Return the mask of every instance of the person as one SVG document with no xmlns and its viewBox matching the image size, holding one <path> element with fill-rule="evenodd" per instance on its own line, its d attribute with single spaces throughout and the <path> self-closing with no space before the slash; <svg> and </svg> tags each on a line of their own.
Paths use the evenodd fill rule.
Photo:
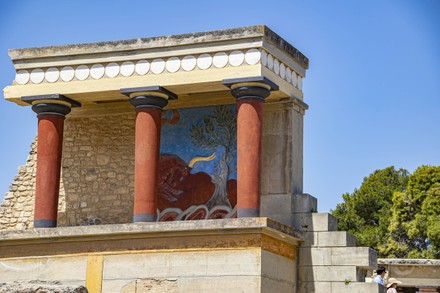
<svg viewBox="0 0 440 293">
<path fill-rule="evenodd" d="M 396 289 L 398 284 L 401 284 L 401 282 L 394 278 L 389 278 L 387 284 L 387 293 L 397 293 L 397 291 Z"/>
<path fill-rule="evenodd" d="M 373 283 L 378 283 L 385 286 L 384 281 L 384 277 L 386 273 L 386 271 L 385 267 L 381 266 L 376 271 L 377 276 L 373 279 Z"/>
</svg>

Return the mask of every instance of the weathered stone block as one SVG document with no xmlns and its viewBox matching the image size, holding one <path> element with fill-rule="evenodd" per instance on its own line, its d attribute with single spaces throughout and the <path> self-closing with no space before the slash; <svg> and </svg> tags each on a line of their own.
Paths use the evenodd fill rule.
<svg viewBox="0 0 440 293">
<path fill-rule="evenodd" d="M 310 282 L 314 281 L 327 282 L 334 282 L 338 281 L 345 280 L 352 282 L 360 281 L 358 279 L 356 268 L 355 266 L 298 266 L 298 278 L 300 282 Z"/>
<path fill-rule="evenodd" d="M 298 286 L 298 293 L 332 293 L 331 288 L 333 283 L 329 282 L 320 282 L 316 281 L 316 282 L 311 281 L 309 282 L 300 282 Z"/>
<path fill-rule="evenodd" d="M 335 247 L 339 246 L 344 247 L 355 247 L 356 245 L 356 239 L 354 235 L 348 232 L 342 231 L 331 231 L 329 232 L 318 232 L 318 246 L 323 247 Z"/>
<path fill-rule="evenodd" d="M 293 212 L 296 213 L 300 213 L 317 212 L 317 199 L 309 194 L 294 194 L 292 197 L 292 202 Z"/>
<path fill-rule="evenodd" d="M 35 280 L 56 281 L 60 281 L 66 284 L 71 284 L 77 282 L 80 284 L 85 284 L 86 266 L 87 260 L 85 256 L 79 257 L 40 257 L 24 259 L 0 259 L 0 271 L 1 281 L 7 282 Z M 66 272 L 70 272 L 67 275 Z"/>
<path fill-rule="evenodd" d="M 355 265 L 362 268 L 369 269 L 374 269 L 377 265 L 377 256 L 376 251 L 368 247 L 347 247 L 345 248 L 340 247 L 336 248 L 331 248 L 331 259 L 332 265 Z"/>
<path fill-rule="evenodd" d="M 356 247 L 356 239 L 354 235 L 348 232 L 342 231 L 330 231 L 328 232 L 303 232 L 304 240 L 302 247 L 308 247 L 312 246 L 321 247 Z"/>
<path fill-rule="evenodd" d="M 337 218 L 327 213 L 293 213 L 293 227 L 300 231 L 338 231 L 337 222 L 338 222 Z"/>
<path fill-rule="evenodd" d="M 123 293 L 160 293 L 164 292 L 171 293 L 178 293 L 179 291 L 178 285 L 176 279 L 171 280 L 167 279 L 145 279 L 141 280 L 137 280 L 123 287 L 120 292 Z"/>
<path fill-rule="evenodd" d="M 331 253 L 331 248 L 325 248 L 305 247 L 301 247 L 298 249 L 299 265 L 301 266 L 305 266 L 326 265 L 330 265 L 332 264 Z"/>
<path fill-rule="evenodd" d="M 340 292 L 361 293 L 385 293 L 386 291 L 386 287 L 378 284 L 377 283 L 355 282 L 335 282 L 331 284 L 331 292 L 333 293 Z"/>
</svg>

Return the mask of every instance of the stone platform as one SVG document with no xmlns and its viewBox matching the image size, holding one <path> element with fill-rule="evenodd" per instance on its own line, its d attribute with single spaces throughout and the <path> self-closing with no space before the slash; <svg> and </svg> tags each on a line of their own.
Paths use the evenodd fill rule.
<svg viewBox="0 0 440 293">
<path fill-rule="evenodd" d="M 5 282 L 33 280 L 58 281 L 67 285 L 84 285 L 91 292 L 149 292 L 148 288 L 166 292 L 295 292 L 297 268 L 297 250 L 300 240 L 292 229 L 267 218 L 243 218 L 237 219 L 173 222 L 87 226 L 55 228 L 0 232 L 0 275 Z"/>
</svg>

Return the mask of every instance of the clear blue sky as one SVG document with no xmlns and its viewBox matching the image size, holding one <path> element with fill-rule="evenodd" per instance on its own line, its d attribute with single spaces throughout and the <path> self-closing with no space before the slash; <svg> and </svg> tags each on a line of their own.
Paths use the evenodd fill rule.
<svg viewBox="0 0 440 293">
<path fill-rule="evenodd" d="M 14 77 L 14 70 L 6 49 L 116 40 L 196 32 L 263 24 L 268 26 L 310 58 L 310 66 L 304 84 L 305 101 L 310 107 L 305 117 L 304 168 L 304 191 L 319 198 L 319 211 L 327 212 L 342 201 L 341 195 L 359 186 L 363 178 L 375 170 L 392 165 L 405 168 L 411 172 L 421 164 L 440 165 L 440 0 L 354 0 L 224 1 L 92 1 L 88 0 L 62 1 L 6 1 L 0 1 L 0 88 L 10 85 Z M 37 121 L 30 107 L 21 107 L 0 99 L 0 199 L 4 195 L 17 172 L 17 167 L 25 163 L 32 141 L 36 133 Z"/>
</svg>

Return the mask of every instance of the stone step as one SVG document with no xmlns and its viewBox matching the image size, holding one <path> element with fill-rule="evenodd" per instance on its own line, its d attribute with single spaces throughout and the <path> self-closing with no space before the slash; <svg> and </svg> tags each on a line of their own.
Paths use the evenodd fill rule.
<svg viewBox="0 0 440 293">
<path fill-rule="evenodd" d="M 358 269 L 355 265 L 349 266 L 325 266 L 311 265 L 309 266 L 298 266 L 298 280 L 301 282 L 310 282 L 314 281 L 325 282 L 338 282 L 342 281 L 353 282 L 365 282 L 365 276 L 366 270 Z"/>
<path fill-rule="evenodd" d="M 297 194 L 292 196 L 292 212 L 295 213 L 310 213 L 317 212 L 318 208 L 317 207 L 317 198 L 312 196 L 312 195 L 304 193 L 305 194 Z"/>
<path fill-rule="evenodd" d="M 341 281 L 337 282 L 303 282 L 299 284 L 298 289 L 298 293 L 339 293 L 343 292 L 358 293 L 386 293 L 386 287 L 380 285 L 375 283 L 355 282 L 348 282 Z"/>
<path fill-rule="evenodd" d="M 376 251 L 368 247 L 326 247 L 322 248 L 308 247 L 306 248 L 300 247 L 298 252 L 299 254 L 299 266 L 315 265 L 320 266 L 344 266 L 349 265 L 359 267 L 368 270 L 372 270 L 376 268 L 377 264 L 377 256 Z"/>
<path fill-rule="evenodd" d="M 296 230 L 305 232 L 310 231 L 320 232 L 321 231 L 338 231 L 338 219 L 332 215 L 328 213 L 295 213 L 293 217 L 293 226 Z"/>
<path fill-rule="evenodd" d="M 344 231 L 330 231 L 326 232 L 322 231 L 323 232 L 303 232 L 304 240 L 300 247 L 356 247 L 356 239 L 354 235 L 348 232 Z"/>
</svg>

